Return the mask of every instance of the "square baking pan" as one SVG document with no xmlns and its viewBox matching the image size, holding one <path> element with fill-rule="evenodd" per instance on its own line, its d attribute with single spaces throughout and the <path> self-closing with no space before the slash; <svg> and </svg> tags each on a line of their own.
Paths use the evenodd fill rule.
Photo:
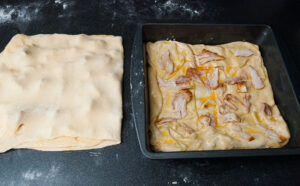
<svg viewBox="0 0 300 186">
<path fill-rule="evenodd" d="M 146 157 L 153 159 L 197 158 L 222 157 L 257 156 L 278 155 L 285 155 L 300 154 L 300 113 L 299 104 L 295 94 L 286 68 L 272 30 L 269 25 L 218 25 L 196 24 L 141 24 L 137 26 L 137 31 L 133 47 L 131 69 L 130 75 L 131 79 L 130 86 L 135 126 L 141 150 Z M 160 40 L 174 40 L 186 43 L 195 44 L 217 45 L 237 41 L 245 41 L 253 43 L 259 46 L 267 70 L 274 94 L 275 101 L 283 117 L 287 123 L 291 134 L 290 142 L 282 148 L 246 149 L 222 150 L 191 151 L 175 152 L 156 152 L 151 149 L 150 141 L 149 120 L 149 107 L 147 75 L 147 56 L 145 46 L 146 42 L 154 42 Z"/>
</svg>

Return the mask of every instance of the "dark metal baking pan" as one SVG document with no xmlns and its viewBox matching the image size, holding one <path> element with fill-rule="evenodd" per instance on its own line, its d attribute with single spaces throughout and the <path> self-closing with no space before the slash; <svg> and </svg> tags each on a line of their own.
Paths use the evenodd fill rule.
<svg viewBox="0 0 300 186">
<path fill-rule="evenodd" d="M 215 25 L 193 24 L 140 24 L 138 26 L 133 48 L 131 70 L 131 94 L 135 126 L 141 150 L 146 157 L 153 159 L 193 158 L 224 157 L 253 156 L 282 155 L 300 154 L 300 111 L 298 102 L 296 97 L 283 60 L 272 30 L 268 25 Z M 172 152 L 154 152 L 151 148 L 149 142 L 150 133 L 149 128 L 149 106 L 147 76 L 147 60 L 145 48 L 145 44 L 150 41 L 153 42 L 160 40 L 170 40 L 173 39 L 182 42 L 194 44 L 200 43 L 204 44 L 213 45 L 222 44 L 235 41 L 247 41 L 259 45 L 265 65 L 267 69 L 270 81 L 273 89 L 275 101 L 278 106 L 281 113 L 288 125 L 291 134 L 291 138 L 289 142 L 285 147 L 276 149 L 267 148 L 265 149 L 250 149 L 222 150 L 196 151 Z"/>
</svg>

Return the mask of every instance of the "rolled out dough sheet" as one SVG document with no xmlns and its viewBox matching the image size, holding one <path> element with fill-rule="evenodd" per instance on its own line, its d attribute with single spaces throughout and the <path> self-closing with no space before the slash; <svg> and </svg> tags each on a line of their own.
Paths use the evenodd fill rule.
<svg viewBox="0 0 300 186">
<path fill-rule="evenodd" d="M 123 55 L 122 38 L 118 36 L 98 35 L 71 35 L 59 34 L 27 36 L 19 34 L 14 36 L 0 55 L 0 153 L 15 148 L 29 148 L 48 151 L 75 150 L 100 148 L 121 143 L 122 98 L 121 93 L 121 82 L 123 74 Z"/>
</svg>

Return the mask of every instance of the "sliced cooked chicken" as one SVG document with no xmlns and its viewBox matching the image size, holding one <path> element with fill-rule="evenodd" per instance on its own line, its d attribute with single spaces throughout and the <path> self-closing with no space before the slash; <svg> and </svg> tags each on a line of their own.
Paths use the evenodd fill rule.
<svg viewBox="0 0 300 186">
<path fill-rule="evenodd" d="M 280 136 L 276 133 L 270 130 L 268 130 L 265 132 L 266 136 L 267 136 L 277 142 L 281 142 Z"/>
<path fill-rule="evenodd" d="M 207 127 L 210 126 L 214 126 L 216 125 L 215 122 L 214 116 L 210 115 L 203 115 L 205 116 L 200 116 L 200 122 L 203 126 Z"/>
<path fill-rule="evenodd" d="M 223 115 L 229 112 L 227 108 L 224 104 L 223 104 L 219 106 L 218 109 L 219 113 L 222 115 Z"/>
<path fill-rule="evenodd" d="M 190 134 L 195 133 L 195 130 L 190 127 L 184 123 L 180 123 L 179 125 L 187 132 Z"/>
<path fill-rule="evenodd" d="M 247 79 L 247 75 L 246 74 L 242 72 L 240 76 L 236 76 L 227 78 L 226 80 L 227 84 L 232 85 L 238 84 L 237 85 L 237 91 L 243 93 L 247 92 L 247 82 L 246 84 Z"/>
<path fill-rule="evenodd" d="M 164 69 L 167 73 L 171 74 L 169 73 L 173 73 L 174 69 L 174 65 L 172 60 L 170 58 L 170 53 L 168 50 L 162 55 L 161 60 L 161 65 L 162 69 Z"/>
<path fill-rule="evenodd" d="M 182 89 L 184 90 L 180 90 L 177 94 L 179 96 L 185 97 L 183 98 L 187 100 L 187 102 L 190 102 L 192 98 L 192 92 L 187 89 Z"/>
<path fill-rule="evenodd" d="M 227 113 L 223 115 L 221 115 L 221 117 L 223 121 L 223 122 L 227 123 L 225 122 L 240 122 L 240 118 L 234 113 L 231 112 Z"/>
<path fill-rule="evenodd" d="M 207 100 L 206 102 L 202 104 L 201 109 L 205 109 L 210 105 L 216 105 L 216 102 L 212 100 Z"/>
<path fill-rule="evenodd" d="M 269 116 L 272 116 L 272 110 L 271 106 L 266 103 L 262 103 L 262 109 L 265 114 Z"/>
<path fill-rule="evenodd" d="M 196 82 L 201 83 L 203 83 L 200 77 L 200 76 L 204 74 L 204 73 L 203 71 L 199 71 L 195 68 L 188 68 L 186 72 L 186 77 L 190 78 L 191 79 Z"/>
<path fill-rule="evenodd" d="M 188 85 L 184 85 L 184 84 L 181 86 L 178 85 L 180 84 L 176 84 L 176 82 L 172 80 L 166 80 L 158 77 L 157 79 L 158 81 L 159 86 L 166 87 L 170 89 L 178 90 L 190 88 L 190 86 Z"/>
<path fill-rule="evenodd" d="M 181 84 L 188 83 L 190 80 L 190 78 L 183 75 L 179 76 L 176 80 L 176 84 Z"/>
<path fill-rule="evenodd" d="M 169 117 L 165 118 L 162 118 L 156 121 L 156 125 L 162 125 L 171 123 L 176 121 L 176 119 Z"/>
<path fill-rule="evenodd" d="M 241 56 L 246 57 L 256 54 L 250 49 L 241 49 L 236 51 L 235 52 L 235 56 Z"/>
<path fill-rule="evenodd" d="M 202 125 L 208 127 L 206 126 L 210 126 L 210 122 L 211 120 L 209 116 L 203 116 L 200 118 L 200 122 Z"/>
<path fill-rule="evenodd" d="M 215 120 L 215 116 L 211 114 L 210 117 L 211 118 L 210 125 L 211 126 L 215 127 L 216 125 Z"/>
<path fill-rule="evenodd" d="M 230 109 L 237 111 L 236 110 L 238 109 L 235 104 L 234 104 L 227 100 L 224 100 L 224 105 Z"/>
<path fill-rule="evenodd" d="M 241 100 L 237 97 L 231 94 L 226 94 L 224 98 L 225 100 L 230 101 L 231 101 L 242 104 Z"/>
<path fill-rule="evenodd" d="M 214 68 L 218 68 L 220 70 L 224 71 L 224 66 L 217 66 Z"/>
<path fill-rule="evenodd" d="M 211 61 L 218 61 L 224 59 L 224 57 L 219 55 L 218 54 L 205 49 L 203 49 L 201 54 L 197 55 L 195 55 L 196 59 L 197 63 L 196 61 L 197 66 L 199 66 Z"/>
<path fill-rule="evenodd" d="M 250 112 L 251 103 L 250 102 L 251 96 L 249 95 L 245 95 L 243 98 L 243 105 L 245 106 L 247 114 L 248 113 Z"/>
<path fill-rule="evenodd" d="M 238 82 L 237 85 L 237 92 L 244 93 L 248 92 L 247 91 L 247 87 L 246 82 Z"/>
<path fill-rule="evenodd" d="M 218 84 L 219 80 L 219 75 L 218 68 L 215 68 L 213 72 L 211 74 L 207 83 L 207 84 L 210 88 L 215 89 L 217 88 L 219 83 Z"/>
<path fill-rule="evenodd" d="M 157 79 L 160 86 L 166 87 L 172 89 L 176 89 L 177 88 L 176 83 L 175 81 L 170 80 L 166 80 L 158 77 Z"/>
<path fill-rule="evenodd" d="M 261 124 L 256 124 L 258 127 L 259 128 L 264 132 L 267 137 L 275 141 L 276 142 L 282 142 L 286 141 L 286 138 L 282 136 L 281 136 L 275 132 L 260 125 Z"/>
<path fill-rule="evenodd" d="M 254 139 L 254 137 L 250 136 L 248 133 L 244 132 L 242 128 L 239 126 L 233 123 L 230 123 L 228 126 L 228 128 L 233 134 L 238 136 L 238 137 L 247 141 L 253 141 Z"/>
<path fill-rule="evenodd" d="M 247 79 L 247 77 L 243 75 L 240 76 L 230 77 L 226 79 L 227 84 L 232 85 L 242 82 L 246 81 Z"/>
<path fill-rule="evenodd" d="M 226 86 L 224 84 L 220 84 L 217 90 L 219 93 L 219 94 L 223 96 L 226 91 Z"/>
<path fill-rule="evenodd" d="M 192 97 L 192 93 L 189 90 L 185 89 L 184 90 L 180 90 L 175 96 L 172 103 L 173 107 L 173 108 L 175 111 L 175 117 L 178 118 L 184 118 L 187 114 L 187 103 L 191 101 Z"/>
<path fill-rule="evenodd" d="M 255 69 L 249 66 L 248 69 L 248 74 L 250 75 L 252 82 L 253 85 L 255 89 L 260 89 L 264 88 L 264 85 L 260 77 Z"/>
</svg>

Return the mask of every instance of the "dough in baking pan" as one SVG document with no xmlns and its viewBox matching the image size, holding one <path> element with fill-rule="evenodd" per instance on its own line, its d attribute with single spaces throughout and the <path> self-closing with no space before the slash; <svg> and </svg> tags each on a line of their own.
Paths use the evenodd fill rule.
<svg viewBox="0 0 300 186">
<path fill-rule="evenodd" d="M 120 143 L 122 111 L 121 82 L 123 74 L 123 55 L 122 38 L 117 36 L 101 35 L 71 35 L 59 34 L 27 36 L 19 34 L 14 36 L 0 55 L 0 153 L 13 148 L 28 148 L 53 151 L 64 150 L 75 150 L 99 148 Z"/>
<path fill-rule="evenodd" d="M 236 42 L 214 46 L 202 45 L 192 45 L 174 41 L 158 41 L 154 43 L 147 43 L 148 62 L 149 66 L 148 71 L 150 106 L 150 119 L 151 143 L 155 151 L 184 151 L 207 150 L 236 149 L 269 148 L 283 147 L 288 141 L 290 136 L 287 126 L 274 101 L 271 85 L 258 46 L 247 42 Z"/>
</svg>

